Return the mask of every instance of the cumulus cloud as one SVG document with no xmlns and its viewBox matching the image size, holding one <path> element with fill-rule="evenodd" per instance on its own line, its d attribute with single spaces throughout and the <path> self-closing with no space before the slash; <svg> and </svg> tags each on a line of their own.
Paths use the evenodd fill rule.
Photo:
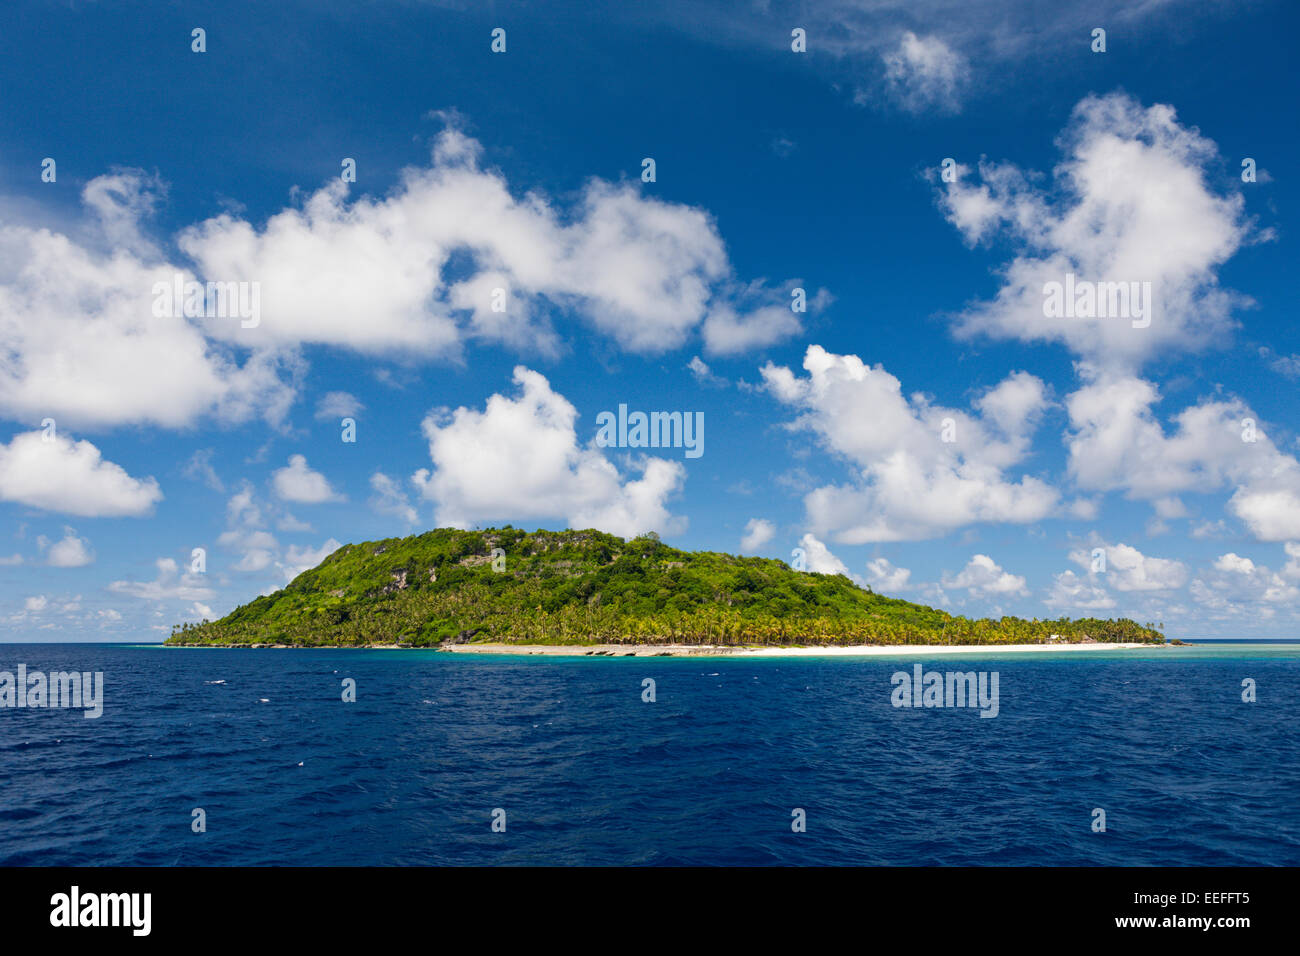
<svg viewBox="0 0 1300 956">
<path fill-rule="evenodd" d="M 331 537 L 318 548 L 291 546 L 286 549 L 284 560 L 280 565 L 285 577 L 286 581 L 292 581 L 300 574 L 317 566 L 328 556 L 341 547 L 341 543 Z"/>
<path fill-rule="evenodd" d="M 316 420 L 340 420 L 346 417 L 356 417 L 364 408 L 363 404 L 351 393 L 344 391 L 330 391 L 318 400 L 315 413 Z"/>
<path fill-rule="evenodd" d="M 139 169 L 117 168 L 111 172 L 94 178 L 87 183 L 82 192 L 83 203 L 98 221 L 100 232 L 109 245 L 116 250 L 126 250 L 141 258 L 157 258 L 158 252 L 155 244 L 141 232 L 143 223 L 151 217 L 166 191 L 165 185 L 156 176 L 152 176 Z"/>
<path fill-rule="evenodd" d="M 262 571 L 273 563 L 279 550 L 279 542 L 265 527 L 266 518 L 250 483 L 244 482 L 239 491 L 232 495 L 227 504 L 227 529 L 218 537 L 218 544 L 222 547 L 238 553 L 240 557 L 233 567 L 235 571 L 251 573 Z"/>
<path fill-rule="evenodd" d="M 873 591 L 884 593 L 895 593 L 909 589 L 911 573 L 910 569 L 894 566 L 887 558 L 880 557 L 868 561 L 866 580 Z"/>
<path fill-rule="evenodd" d="M 752 554 L 756 552 L 771 540 L 775 534 L 775 526 L 769 520 L 758 518 L 751 518 L 746 524 L 740 547 L 743 553 Z"/>
<path fill-rule="evenodd" d="M 1226 507 L 1261 541 L 1300 540 L 1300 462 L 1279 450 L 1249 407 L 1236 398 L 1218 398 L 1203 401 L 1176 414 L 1169 430 L 1156 418 L 1154 407 L 1160 398 L 1155 384 L 1133 376 L 1109 375 L 1094 378 L 1065 399 L 1071 428 L 1067 436 L 1069 474 L 1081 488 L 1093 491 L 1121 491 L 1129 498 L 1154 501 L 1159 517 L 1177 517 L 1183 508 L 1169 499 L 1181 492 L 1211 492 L 1227 487 L 1234 489 Z"/>
<path fill-rule="evenodd" d="M 342 496 L 335 492 L 324 475 L 311 469 L 305 456 L 300 454 L 290 455 L 287 466 L 274 472 L 272 478 L 276 494 L 285 501 L 307 504 L 316 504 L 342 500 Z"/>
<path fill-rule="evenodd" d="M 222 533 L 218 540 L 219 545 L 239 552 L 240 557 L 233 566 L 233 570 L 248 573 L 260 572 L 272 564 L 279 549 L 279 542 L 269 531 L 255 529 L 231 529 Z"/>
<path fill-rule="evenodd" d="M 262 510 L 256 499 L 252 485 L 245 481 L 239 491 L 232 495 L 227 504 L 227 521 L 232 525 L 240 525 L 248 527 L 258 527 L 263 525 L 264 521 Z"/>
<path fill-rule="evenodd" d="M 277 528 L 286 532 L 310 531 L 310 526 L 293 518 L 289 513 L 278 513 L 278 506 L 273 502 L 259 502 L 251 484 L 246 481 L 227 503 L 227 528 L 218 539 L 219 546 L 238 554 L 232 570 L 247 574 L 258 574 L 274 567 L 288 580 L 317 564 L 341 545 L 332 537 L 319 547 L 291 544 L 283 548 L 279 540 L 267 528 L 268 521 L 273 520 Z M 305 461 L 296 463 L 292 457 L 289 468 L 281 471 L 294 471 L 285 480 L 293 492 L 300 492 L 314 498 L 327 491 L 311 475 Z"/>
<path fill-rule="evenodd" d="M 545 319 L 551 307 L 574 313 L 630 351 L 654 354 L 679 347 L 704 326 L 706 350 L 724 352 L 768 344 L 800 330 L 792 313 L 781 317 L 760 308 L 739 309 L 745 288 L 737 284 L 716 225 L 706 211 L 649 197 L 632 185 L 590 180 L 573 208 L 563 209 L 537 192 L 517 197 L 500 174 L 480 167 L 481 145 L 453 127 L 437 137 L 430 167 L 404 169 L 400 184 L 387 198 L 349 197 L 348 186 L 337 178 L 308 197 L 302 206 L 274 214 L 262 228 L 228 213 L 184 230 L 177 242 L 205 274 L 256 279 L 261 283 L 262 323 L 254 330 L 224 325 L 213 330 L 225 338 L 287 347 L 311 343 L 420 357 L 457 354 L 465 337 L 555 351 L 555 338 Z"/>
<path fill-rule="evenodd" d="M 936 36 L 920 36 L 910 31 L 905 31 L 897 47 L 882 55 L 885 81 L 892 95 L 903 108 L 918 113 L 930 110 L 955 113 L 960 106 L 961 88 L 969 79 L 969 65 L 965 57 Z"/>
<path fill-rule="evenodd" d="M 792 308 L 791 291 L 798 286 L 800 280 L 793 280 L 780 289 L 770 288 L 761 282 L 754 282 L 742 288 L 738 286 L 731 288 L 727 297 L 716 300 L 703 324 L 702 333 L 706 351 L 716 355 L 730 355 L 757 350 L 790 338 L 802 331 L 802 324 Z M 804 304 L 813 314 L 822 311 L 832 298 L 825 289 L 821 289 Z"/>
<path fill-rule="evenodd" d="M 1092 549 L 1071 551 L 1069 558 L 1092 576 L 1094 583 L 1102 577 L 1110 587 L 1122 592 L 1143 591 L 1165 591 L 1181 588 L 1188 582 L 1188 568 L 1180 561 L 1147 556 L 1134 547 L 1122 543 L 1111 545 L 1097 540 L 1096 546 L 1103 551 L 1105 559 L 1104 572 L 1099 569 L 1103 566 L 1094 556 Z"/>
<path fill-rule="evenodd" d="M 1109 610 L 1115 607 L 1116 603 L 1106 590 L 1088 578 L 1080 576 L 1073 571 L 1068 570 L 1055 576 L 1051 590 L 1044 603 L 1051 608 L 1091 611 Z"/>
<path fill-rule="evenodd" d="M 145 600 L 160 601 L 164 600 L 209 601 L 215 596 L 215 592 L 204 584 L 202 575 L 190 573 L 182 574 L 176 561 L 170 558 L 161 558 L 156 561 L 157 574 L 154 580 L 149 582 L 117 581 L 108 584 L 108 591 Z"/>
<path fill-rule="evenodd" d="M 259 502 L 251 484 L 247 482 L 229 499 L 227 506 L 227 529 L 217 538 L 220 546 L 239 555 L 230 569 L 246 574 L 255 575 L 275 567 L 288 582 L 307 569 L 314 567 L 341 545 L 332 537 L 319 547 L 292 543 L 283 549 L 279 540 L 266 528 L 269 520 L 273 520 L 280 530 L 290 532 L 310 531 L 310 527 L 287 514 L 276 515 L 277 506 L 272 502 Z M 300 491 L 301 475 L 297 475 L 289 481 Z M 320 492 L 315 482 L 306 479 L 305 487 Z"/>
<path fill-rule="evenodd" d="M 811 533 L 807 533 L 800 539 L 799 546 L 804 552 L 807 571 L 811 573 L 851 576 L 847 566 L 829 550 L 827 546 Z"/>
<path fill-rule="evenodd" d="M 65 526 L 63 539 L 49 545 L 46 560 L 50 566 L 67 568 L 87 566 L 94 561 L 94 556 L 88 540 L 77 536 L 75 530 Z M 39 540 L 42 546 L 47 543 L 43 538 Z"/>
<path fill-rule="evenodd" d="M 0 444 L 0 499 L 56 512 L 89 517 L 141 516 L 150 513 L 163 496 L 154 478 L 134 479 L 120 466 L 103 459 L 99 449 L 86 440 L 73 441 L 64 436 L 34 431 L 17 434 L 7 445 Z"/>
<path fill-rule="evenodd" d="M 229 212 L 187 227 L 175 239 L 185 258 L 173 262 L 144 233 L 144 224 L 159 198 L 163 184 L 138 170 L 117 170 L 89 181 L 82 194 L 90 225 L 79 238 L 16 223 L 0 224 L 0 343 L 11 358 L 0 366 L 0 414 L 19 421 L 51 415 L 81 427 L 142 424 L 181 428 L 208 414 L 230 423 L 259 415 L 278 426 L 286 416 L 304 372 L 301 346 L 325 345 L 411 360 L 458 356 L 466 339 L 494 342 L 556 354 L 561 348 L 547 318 L 554 312 L 574 315 L 630 351 L 659 354 L 700 336 L 709 352 L 728 353 L 768 345 L 801 331 L 797 316 L 776 306 L 783 291 L 736 279 L 715 221 L 705 210 L 648 197 L 633 185 L 590 180 L 573 206 L 562 206 L 537 193 L 516 195 L 500 174 L 479 167 L 481 146 L 454 128 L 439 135 L 428 166 L 404 170 L 400 183 L 387 197 L 352 196 L 339 178 L 257 225 Z M 258 317 L 198 318 L 170 314 L 170 290 L 177 277 L 183 283 L 257 283 Z M 321 407 L 336 413 L 352 396 L 327 395 Z"/>
<path fill-rule="evenodd" d="M 0 341 L 10 359 L 0 364 L 0 414 L 17 421 L 50 416 L 84 427 L 139 423 L 180 428 L 206 412 L 237 421 L 258 413 L 276 421 L 285 412 L 291 392 L 280 377 L 292 358 L 265 352 L 239 362 L 231 349 L 212 345 L 199 324 L 208 320 L 154 315 L 154 283 L 171 283 L 178 271 L 191 280 L 189 272 L 160 260 L 150 244 L 137 238 L 136 221 L 152 204 L 152 181 L 143 176 L 119 173 L 91 180 L 83 192 L 83 201 L 102 218 L 100 249 L 51 230 L 9 223 L 0 226 Z"/>
<path fill-rule="evenodd" d="M 1281 609 L 1293 614 L 1300 599 L 1300 546 L 1288 542 L 1286 552 L 1290 560 L 1280 573 L 1231 551 L 1221 555 L 1193 580 L 1189 589 L 1193 599 L 1212 617 L 1219 619 L 1243 618 L 1247 619 L 1272 618 Z"/>
<path fill-rule="evenodd" d="M 815 345 L 808 348 L 803 364 L 806 378 L 770 363 L 761 370 L 766 386 L 778 400 L 802 412 L 791 427 L 813 432 L 827 449 L 853 466 L 856 480 L 849 484 L 818 487 L 804 498 L 813 531 L 848 544 L 930 538 L 974 522 L 1035 522 L 1053 513 L 1058 503 L 1057 491 L 1032 475 L 1012 482 L 1005 473 L 1028 457 L 1033 430 L 1048 401 L 1044 384 L 1032 375 L 1018 371 L 976 399 L 973 413 L 934 405 L 922 395 L 903 396 L 900 381 L 880 366 L 870 367 L 855 355 L 835 355 Z"/>
<path fill-rule="evenodd" d="M 1243 558 L 1232 552 L 1219 556 L 1213 564 L 1215 570 L 1224 573 L 1233 573 L 1245 575 L 1252 575 L 1256 573 L 1258 567 L 1248 558 Z"/>
<path fill-rule="evenodd" d="M 968 562 L 961 572 L 952 577 L 945 575 L 943 579 L 943 587 L 950 589 L 966 589 L 972 597 L 1007 596 L 1022 596 L 1027 594 L 1026 579 L 1022 576 L 1012 574 L 1006 571 L 989 556 L 982 554 L 975 554 Z"/>
<path fill-rule="evenodd" d="M 1237 489 L 1229 501 L 1229 510 L 1242 521 L 1258 540 L 1273 542 L 1300 538 L 1300 478 L 1294 465 L 1294 459 L 1287 456 L 1285 474 L 1273 479 L 1274 483 L 1284 480 L 1289 487 L 1281 488 L 1269 488 L 1257 483 Z"/>
<path fill-rule="evenodd" d="M 939 203 L 949 219 L 970 243 L 1004 237 L 1019 245 L 1019 253 L 1001 269 L 1002 286 L 993 300 L 979 303 L 957 316 L 955 330 L 960 337 L 983 335 L 1032 342 L 1060 342 L 1091 364 L 1132 372 L 1149 358 L 1201 346 L 1234 327 L 1233 310 L 1248 300 L 1218 286 L 1217 269 L 1245 243 L 1255 237 L 1240 194 L 1222 194 L 1211 187 L 1208 169 L 1216 157 L 1215 145 L 1193 128 L 1180 125 L 1173 107 L 1159 104 L 1147 108 L 1124 94 L 1087 97 L 1076 106 L 1060 142 L 1065 156 L 1054 172 L 1054 187 L 1008 164 L 980 163 L 978 184 L 963 175 L 946 186 Z M 1154 309 L 1148 328 L 1134 327 L 1134 319 L 1117 317 L 1051 318 L 1044 316 L 1045 285 L 1065 282 L 1068 273 L 1079 282 L 1150 282 Z"/>
<path fill-rule="evenodd" d="M 580 444 L 576 431 L 577 411 L 541 374 L 518 365 L 512 375 L 519 392 L 517 399 L 494 393 L 481 412 L 463 406 L 448 414 L 432 413 L 422 423 L 434 469 L 420 469 L 412 478 L 423 496 L 435 504 L 436 524 L 467 528 L 473 522 L 530 519 L 564 519 L 571 528 L 594 528 L 625 536 L 651 531 L 668 534 L 680 533 L 686 521 L 669 513 L 667 499 L 679 491 L 686 475 L 682 463 L 655 457 L 639 459 L 640 479 L 623 478 L 613 462 L 593 442 Z"/>
</svg>

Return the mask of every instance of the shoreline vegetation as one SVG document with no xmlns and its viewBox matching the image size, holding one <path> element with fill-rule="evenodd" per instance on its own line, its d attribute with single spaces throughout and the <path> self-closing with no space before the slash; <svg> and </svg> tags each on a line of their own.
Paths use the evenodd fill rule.
<svg viewBox="0 0 1300 956">
<path fill-rule="evenodd" d="M 1095 641 L 1088 643 L 928 645 L 924 644 L 897 645 L 729 646 L 666 644 L 616 645 L 496 643 L 489 642 L 419 647 L 405 644 L 333 645 L 250 644 L 165 644 L 161 646 L 190 648 L 328 650 L 424 650 L 456 654 L 567 657 L 728 657 L 751 658 L 790 657 L 830 657 L 934 655 L 938 656 L 987 653 L 1079 652 L 1173 647 L 1175 643 L 1120 643 Z"/>
<path fill-rule="evenodd" d="M 466 653 L 566 654 L 586 656 L 826 655 L 998 649 L 1044 650 L 1103 649 L 1165 644 L 1165 636 L 1155 627 L 1125 619 L 972 619 L 875 593 L 843 576 L 797 571 L 781 560 L 674 549 L 650 534 L 628 540 L 593 530 L 528 532 L 508 527 L 475 531 L 439 529 L 416 536 L 345 545 L 277 592 L 259 597 L 217 621 L 178 625 L 165 643 L 170 646 L 420 648 Z"/>
</svg>

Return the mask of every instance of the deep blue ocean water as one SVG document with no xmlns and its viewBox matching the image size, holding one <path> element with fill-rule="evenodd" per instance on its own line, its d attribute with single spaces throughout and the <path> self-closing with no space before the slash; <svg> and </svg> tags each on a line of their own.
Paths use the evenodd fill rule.
<svg viewBox="0 0 1300 956">
<path fill-rule="evenodd" d="M 1300 857 L 1300 646 L 1258 645 L 1041 655 L 850 659 L 519 658 L 412 651 L 193 649 L 84 645 L 3 645 L 0 669 L 103 671 L 104 716 L 86 720 L 78 710 L 0 709 L 0 865 L 734 864 L 1298 865 Z M 891 706 L 891 675 L 920 661 L 927 670 L 998 671 L 1000 714 L 989 720 L 974 709 L 904 709 Z M 1242 703 L 1242 678 L 1257 681 L 1258 702 Z M 807 832 L 791 832 L 792 809 L 806 810 Z M 1092 832 L 1093 808 L 1106 810 L 1107 832 Z M 207 832 L 191 832 L 193 809 L 206 811 Z M 491 832 L 493 809 L 506 811 L 506 833 Z M 657 701 L 642 702 L 642 679 L 655 679 Z M 342 679 L 357 683 L 357 702 L 342 702 Z"/>
</svg>

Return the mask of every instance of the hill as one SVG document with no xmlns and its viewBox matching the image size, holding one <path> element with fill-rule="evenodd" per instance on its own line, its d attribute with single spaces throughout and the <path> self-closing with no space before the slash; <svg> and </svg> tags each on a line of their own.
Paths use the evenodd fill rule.
<svg viewBox="0 0 1300 956">
<path fill-rule="evenodd" d="M 1164 642 L 1161 632 L 1126 619 L 1030 620 L 1009 617 L 973 620 L 922 605 L 877 594 L 843 576 L 798 572 L 780 560 L 674 549 L 650 535 L 627 540 L 597 531 L 528 532 L 509 527 L 479 531 L 440 529 L 416 536 L 343 546 L 281 590 L 243 605 L 218 621 L 176 626 L 167 643 L 177 645 L 233 645 L 360 646 L 380 644 L 432 647 L 446 641 L 492 641 L 541 644 L 641 644 L 674 643 L 726 645 L 971 644 L 1038 643 L 1055 634 L 1072 641 Z"/>
</svg>

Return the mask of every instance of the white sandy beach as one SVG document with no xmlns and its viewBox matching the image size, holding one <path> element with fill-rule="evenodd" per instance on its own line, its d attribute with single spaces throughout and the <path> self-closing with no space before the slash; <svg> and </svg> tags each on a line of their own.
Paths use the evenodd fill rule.
<svg viewBox="0 0 1300 956">
<path fill-rule="evenodd" d="M 483 643 L 447 645 L 440 649 L 450 653 L 564 656 L 636 656 L 827 657 L 896 656 L 933 656 L 980 653 L 1035 653 L 1084 652 L 1158 647 L 1152 644 L 1098 642 L 1071 644 L 957 645 L 904 645 L 890 646 L 866 645 L 827 647 L 741 647 L 673 644 L 661 645 L 594 645 L 578 646 Z"/>
</svg>

